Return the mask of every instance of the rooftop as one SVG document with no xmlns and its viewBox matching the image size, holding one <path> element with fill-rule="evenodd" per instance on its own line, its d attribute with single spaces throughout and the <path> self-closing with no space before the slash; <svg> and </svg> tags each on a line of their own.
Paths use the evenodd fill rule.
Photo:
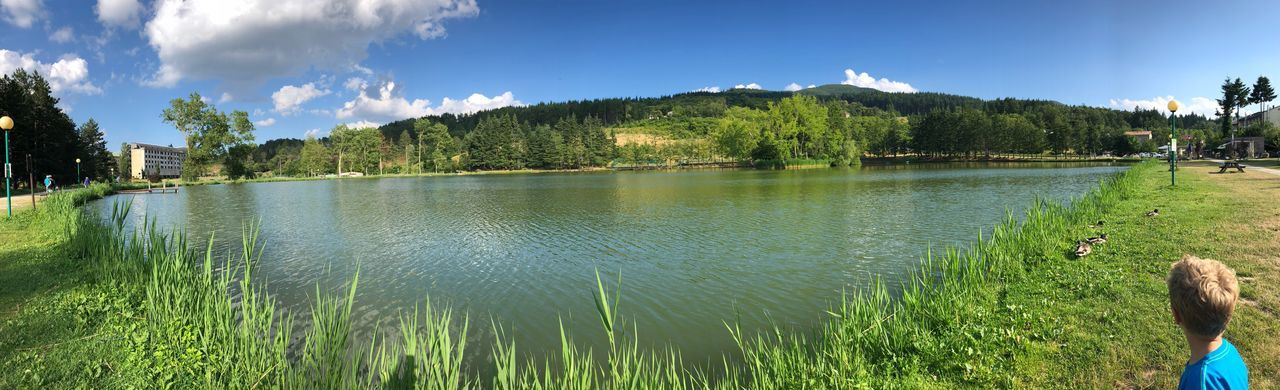
<svg viewBox="0 0 1280 390">
<path fill-rule="evenodd" d="M 174 151 L 185 152 L 187 148 L 183 147 L 175 147 L 158 145 L 141 143 L 131 143 L 130 146 L 132 148 L 137 148 L 152 149 L 166 151 Z"/>
</svg>

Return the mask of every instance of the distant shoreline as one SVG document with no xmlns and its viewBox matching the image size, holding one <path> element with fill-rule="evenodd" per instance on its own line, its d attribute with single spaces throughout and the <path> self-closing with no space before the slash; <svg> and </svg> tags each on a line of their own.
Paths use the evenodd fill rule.
<svg viewBox="0 0 1280 390">
<path fill-rule="evenodd" d="M 517 175 L 568 173 L 583 173 L 649 171 L 718 170 L 756 170 L 752 166 L 744 164 L 733 166 L 723 165 L 682 165 L 627 167 L 621 168 L 599 167 L 572 169 L 534 169 L 412 173 L 376 174 L 358 176 L 270 177 L 231 180 L 227 179 L 203 179 L 193 182 L 188 182 L 175 179 L 165 179 L 164 184 L 170 186 L 188 186 L 257 183 L 299 181 L 399 178 L 465 176 Z M 1012 163 L 1067 163 L 1074 162 L 1097 163 L 1112 162 L 1137 163 L 1144 160 L 1135 158 L 1093 157 L 1076 158 L 1052 157 L 1003 158 L 998 157 L 986 158 L 932 158 L 917 156 L 899 156 L 897 157 L 870 157 L 862 159 L 862 165 L 881 166 L 919 164 L 917 163 L 976 163 L 989 162 Z M 147 182 L 117 183 L 113 185 L 116 190 L 139 189 L 147 188 Z M 820 169 L 830 167 L 822 164 L 801 164 L 786 167 L 786 170 L 811 169 Z"/>
</svg>

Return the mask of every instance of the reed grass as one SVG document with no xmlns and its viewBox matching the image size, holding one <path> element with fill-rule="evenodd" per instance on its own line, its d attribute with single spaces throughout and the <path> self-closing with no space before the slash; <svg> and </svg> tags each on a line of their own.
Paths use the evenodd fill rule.
<svg viewBox="0 0 1280 390">
<path fill-rule="evenodd" d="M 559 355 L 542 358 L 520 350 L 498 321 L 490 321 L 496 338 L 488 357 L 493 374 L 482 378 L 476 368 L 463 366 L 469 317 L 427 302 L 399 316 L 398 327 L 380 327 L 366 340 L 355 340 L 351 316 L 359 281 L 358 271 L 341 295 L 326 294 L 318 285 L 308 327 L 295 335 L 295 314 L 281 308 L 253 272 L 263 250 L 256 224 L 244 226 L 240 254 L 219 259 L 210 247 L 193 248 L 180 232 L 163 232 L 151 220 L 126 230 L 131 205 L 127 201 L 114 204 L 110 218 L 81 214 L 78 204 L 111 191 L 105 185 L 51 197 L 39 214 L 44 223 L 60 226 L 73 256 L 94 269 L 99 283 L 119 284 L 122 294 L 135 294 L 138 315 L 121 320 L 133 326 L 115 331 L 129 358 L 113 369 L 124 383 L 106 383 L 107 387 L 218 388 L 505 388 L 566 389 L 741 388 L 844 388 L 942 386 L 1012 387 L 1015 383 L 1005 374 L 1023 334 L 988 318 L 1017 312 L 1017 308 L 996 307 L 1000 286 L 1036 270 L 1040 263 L 1058 260 L 1077 228 L 1135 192 L 1135 176 L 1154 168 L 1148 162 L 1102 183 L 1098 188 L 1065 204 L 1037 199 L 1020 220 L 1010 214 L 985 237 L 980 234 L 969 248 L 929 252 L 919 268 L 900 284 L 877 283 L 861 291 L 845 294 L 824 314 L 830 318 L 818 329 L 777 328 L 754 334 L 727 320 L 724 326 L 740 348 L 713 368 L 685 365 L 677 347 L 653 351 L 640 346 L 634 326 L 629 330 L 618 314 L 623 278 L 608 284 L 597 271 L 594 295 L 601 330 L 608 339 L 608 351 L 579 346 L 561 324 Z"/>
</svg>

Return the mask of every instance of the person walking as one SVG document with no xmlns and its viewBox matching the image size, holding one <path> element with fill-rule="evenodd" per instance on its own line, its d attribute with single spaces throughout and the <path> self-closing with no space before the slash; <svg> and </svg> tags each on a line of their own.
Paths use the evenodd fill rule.
<svg viewBox="0 0 1280 390">
<path fill-rule="evenodd" d="M 54 181 L 52 177 L 52 175 L 46 175 L 46 177 L 44 180 L 44 184 L 46 191 L 46 193 L 51 193 L 53 190 Z"/>
</svg>

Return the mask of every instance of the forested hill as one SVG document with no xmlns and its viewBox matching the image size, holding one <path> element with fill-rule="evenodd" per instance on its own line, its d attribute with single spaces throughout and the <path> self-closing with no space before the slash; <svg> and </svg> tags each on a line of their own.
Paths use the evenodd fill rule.
<svg viewBox="0 0 1280 390">
<path fill-rule="evenodd" d="M 1006 98 L 991 100 L 941 93 L 892 93 L 846 85 L 825 85 L 794 92 L 740 89 L 717 92 L 692 92 L 659 97 L 582 100 L 503 108 L 469 114 L 408 118 L 373 129 L 353 129 L 339 124 L 328 137 L 317 140 L 270 140 L 252 154 L 255 171 L 287 175 L 314 175 L 340 172 L 389 173 L 443 172 L 461 170 L 558 169 L 751 163 L 760 166 L 832 164 L 836 166 L 858 164 L 862 157 L 906 154 L 947 158 L 982 158 L 1002 154 L 1071 153 L 1080 155 L 1123 154 L 1155 150 L 1157 144 L 1168 142 L 1168 117 L 1156 110 L 1121 110 L 1084 106 L 1070 106 L 1055 101 Z M 1222 134 L 1202 115 L 1179 116 L 1181 134 L 1208 145 L 1220 141 Z M 1152 130 L 1154 140 L 1139 140 L 1124 133 L 1135 129 Z"/>
<path fill-rule="evenodd" d="M 947 109 L 961 107 L 980 108 L 984 103 L 982 99 L 942 93 L 891 93 L 848 85 L 830 84 L 794 92 L 751 89 L 733 89 L 721 92 L 693 92 L 650 98 L 617 98 L 544 103 L 520 107 L 508 107 L 465 115 L 445 114 L 426 118 L 447 125 L 452 135 L 462 137 L 486 117 L 510 115 L 531 125 L 552 124 L 564 117 L 573 116 L 578 118 L 595 117 L 608 126 L 692 110 L 699 114 L 714 114 L 706 111 L 731 107 L 743 107 L 766 110 L 768 103 L 795 95 L 815 96 L 821 101 L 840 100 L 903 115 L 925 114 L 936 109 Z M 405 118 L 379 127 L 385 137 L 395 138 L 405 131 L 413 132 L 413 122 L 418 118 Z"/>
</svg>

